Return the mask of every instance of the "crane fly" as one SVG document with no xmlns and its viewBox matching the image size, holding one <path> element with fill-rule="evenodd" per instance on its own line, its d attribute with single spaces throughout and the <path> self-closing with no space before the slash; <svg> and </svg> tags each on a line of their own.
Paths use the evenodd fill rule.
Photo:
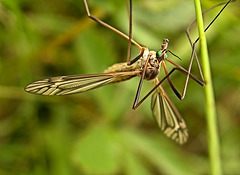
<svg viewBox="0 0 240 175">
<path fill-rule="evenodd" d="M 130 0 L 128 5 L 129 15 L 129 36 L 128 36 L 116 29 L 97 18 L 91 15 L 88 6 L 87 1 L 83 0 L 88 17 L 119 34 L 120 35 L 129 40 L 127 62 L 114 64 L 106 69 L 104 73 L 96 74 L 73 75 L 67 76 L 60 76 L 47 78 L 30 83 L 25 87 L 25 91 L 31 93 L 39 95 L 67 95 L 84 92 L 93 89 L 109 84 L 121 82 L 125 81 L 138 76 L 140 79 L 135 99 L 132 108 L 135 109 L 152 93 L 151 106 L 152 112 L 154 117 L 162 131 L 169 137 L 177 142 L 177 143 L 182 144 L 186 142 L 188 138 L 188 132 L 186 124 L 184 120 L 166 93 L 161 85 L 161 83 L 167 79 L 170 86 L 179 99 L 183 99 L 187 88 L 184 88 L 183 95 L 180 95 L 170 79 L 170 75 L 176 70 L 177 70 L 187 75 L 186 83 L 190 77 L 202 86 L 205 84 L 203 80 L 200 80 L 182 67 L 169 59 L 167 52 L 171 53 L 173 56 L 178 57 L 169 50 L 167 50 L 169 39 L 164 39 L 160 49 L 157 51 L 151 51 L 146 46 L 142 46 L 132 39 L 132 1 Z M 155 85 L 153 89 L 149 92 L 139 101 L 139 98 L 143 80 L 152 81 Z M 140 54 L 134 59 L 130 61 L 131 49 L 131 44 L 133 44 L 139 48 Z M 158 76 L 158 75 L 162 66 L 166 75 L 166 76 L 159 81 Z M 167 70 L 165 60 L 175 66 L 169 73 Z M 196 56 L 195 49 L 191 54 Z"/>
<path fill-rule="evenodd" d="M 164 60 L 168 60 L 166 52 L 166 48 L 168 43 L 168 39 L 164 39 L 164 41 L 162 45 L 162 49 L 156 52 L 154 51 L 149 51 L 147 47 L 142 54 L 141 58 L 134 63 L 130 65 L 127 64 L 127 62 L 123 63 L 118 63 L 106 69 L 104 73 L 98 74 L 75 75 L 69 76 L 61 76 L 48 78 L 41 80 L 36 81 L 26 86 L 25 90 L 31 93 L 41 95 L 68 95 L 83 92 L 106 85 L 111 83 L 115 83 L 125 81 L 137 76 L 139 76 L 147 80 L 152 80 L 157 86 L 156 90 L 152 97 L 151 107 L 154 115 L 159 125 L 166 135 L 167 135 L 181 144 L 187 141 L 188 135 L 186 124 L 176 108 L 171 101 L 162 87 L 159 83 L 157 76 L 160 70 L 161 64 L 164 64 Z M 195 79 L 197 79 L 192 75 L 190 76 Z M 187 71 L 182 68 L 183 69 L 187 74 Z M 137 108 L 135 104 L 134 109 Z M 139 106 L 139 102 L 137 105 Z"/>
</svg>

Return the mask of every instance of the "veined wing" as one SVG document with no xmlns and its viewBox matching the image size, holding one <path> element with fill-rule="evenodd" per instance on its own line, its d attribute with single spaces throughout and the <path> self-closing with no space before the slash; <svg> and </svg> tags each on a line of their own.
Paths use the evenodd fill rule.
<svg viewBox="0 0 240 175">
<path fill-rule="evenodd" d="M 166 93 L 161 86 L 159 86 L 152 96 L 151 104 L 151 108 L 153 113 L 153 115 L 162 131 L 169 137 L 177 142 L 177 143 L 182 144 L 186 142 L 188 138 L 188 132 L 186 124 L 184 120 L 181 116 L 177 109 L 174 105 L 170 100 Z"/>
<path fill-rule="evenodd" d="M 140 72 L 141 71 L 133 71 L 129 72 L 120 72 L 112 73 L 92 74 L 76 75 L 64 76 L 60 76 L 48 78 L 36 81 L 31 83 L 25 87 L 25 91 L 31 93 L 39 95 L 66 95 L 83 92 L 96 88 L 106 85 L 106 84 L 124 81 L 133 77 L 137 76 Z"/>
</svg>

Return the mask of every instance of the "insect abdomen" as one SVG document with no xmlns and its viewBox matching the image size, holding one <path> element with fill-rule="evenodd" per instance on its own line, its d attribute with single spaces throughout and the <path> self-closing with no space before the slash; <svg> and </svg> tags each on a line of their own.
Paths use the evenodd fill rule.
<svg viewBox="0 0 240 175">
<path fill-rule="evenodd" d="M 107 68 L 104 72 L 105 73 L 109 73 L 122 72 L 126 72 L 126 75 L 126 76 L 121 75 L 120 77 L 116 77 L 114 81 L 111 83 L 115 83 L 127 80 L 137 76 L 138 75 L 137 73 L 135 74 L 129 75 L 127 72 L 132 72 L 137 70 L 138 68 L 138 64 L 129 65 L 128 66 L 126 62 L 122 63 L 118 63 L 111 66 Z"/>
</svg>

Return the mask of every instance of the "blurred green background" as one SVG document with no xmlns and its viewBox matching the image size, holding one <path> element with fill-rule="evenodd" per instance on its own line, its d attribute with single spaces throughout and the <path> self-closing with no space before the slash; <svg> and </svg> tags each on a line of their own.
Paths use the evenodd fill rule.
<svg viewBox="0 0 240 175">
<path fill-rule="evenodd" d="M 24 87 L 29 83 L 36 80 L 52 76 L 94 73 L 101 73 L 106 68 L 114 63 L 126 61 L 128 41 L 115 33 L 99 25 L 87 18 L 82 0 L 30 0 L 0 0 L 0 7 L 0 164 L 0 174 L 6 175 L 25 174 L 49 174 L 53 175 L 76 174 L 202 174 L 209 174 L 209 164 L 207 146 L 207 132 L 204 109 L 204 89 L 192 80 L 190 81 L 185 99 L 180 102 L 165 82 L 164 87 L 187 123 L 190 137 L 187 143 L 181 146 L 166 137 L 157 126 L 152 116 L 149 97 L 135 112 L 131 109 L 139 80 L 138 77 L 127 82 L 111 85 L 80 94 L 65 96 L 52 96 L 48 97 L 29 94 L 24 91 Z M 240 152 L 240 88 L 239 84 L 240 78 L 240 3 L 237 1 L 230 4 L 207 33 L 208 44 L 214 84 L 221 146 L 222 166 L 224 174 L 239 174 Z M 185 30 L 195 17 L 193 1 L 187 0 L 133 0 L 133 39 L 153 50 L 158 50 L 164 37 L 170 39 L 169 48 L 172 52 L 181 57 L 182 61 L 169 55 L 170 59 L 187 68 L 191 52 Z M 128 33 L 128 18 L 126 8 L 126 2 L 121 0 L 89 0 L 89 4 L 92 14 L 124 32 Z M 171 77 L 177 87 L 181 92 L 184 82 L 184 75 L 178 72 Z M 207 25 L 220 9 L 219 7 L 207 13 L 204 18 Z M 205 10 L 223 1 L 202 1 Z M 142 95 L 146 93 L 154 86 L 149 82 L 144 82 Z M 195 25 L 191 31 L 193 38 L 197 37 L 197 29 Z M 133 46 L 132 58 L 138 54 L 138 50 Z M 199 77 L 195 64 L 192 72 Z"/>
</svg>

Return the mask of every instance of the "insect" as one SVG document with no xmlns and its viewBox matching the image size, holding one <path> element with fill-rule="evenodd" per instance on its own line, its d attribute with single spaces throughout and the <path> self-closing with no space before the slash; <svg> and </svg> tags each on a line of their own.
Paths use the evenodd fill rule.
<svg viewBox="0 0 240 175">
<path fill-rule="evenodd" d="M 189 77 L 196 81 L 196 82 L 202 86 L 205 84 L 203 80 L 199 80 L 198 78 L 191 74 L 191 66 L 194 54 L 197 61 L 197 58 L 195 51 L 195 44 L 191 44 L 193 49 L 190 63 L 188 71 L 168 58 L 168 52 L 177 57 L 177 56 L 167 49 L 169 41 L 168 39 L 164 39 L 160 49 L 157 51 L 151 51 L 146 46 L 142 46 L 132 39 L 132 1 L 130 0 L 128 5 L 129 11 L 129 36 L 128 36 L 97 18 L 91 15 L 88 6 L 87 1 L 83 0 L 88 17 L 108 28 L 120 35 L 129 40 L 127 62 L 115 64 L 105 70 L 104 73 L 96 74 L 73 75 L 67 76 L 60 76 L 48 78 L 36 81 L 29 84 L 25 87 L 25 91 L 31 93 L 39 95 L 68 95 L 83 92 L 103 86 L 108 84 L 121 82 L 139 76 L 140 80 L 132 109 L 136 109 L 149 95 L 153 93 L 151 101 L 151 107 L 153 115 L 162 131 L 169 137 L 177 142 L 177 143 L 182 144 L 186 142 L 188 138 L 188 132 L 186 124 L 184 120 L 166 93 L 161 85 L 161 83 L 167 79 L 170 86 L 179 99 L 183 99 L 185 95 L 186 90 Z M 187 76 L 183 93 L 181 96 L 170 79 L 170 75 L 176 70 L 185 73 Z M 139 98 L 143 80 L 152 81 L 155 85 L 153 89 L 139 101 Z M 133 44 L 139 48 L 140 54 L 132 60 L 130 60 L 131 44 Z M 158 75 L 161 67 L 163 68 L 166 75 L 160 82 L 158 79 Z M 166 61 L 176 66 L 168 73 L 165 62 Z M 199 67 L 200 73 L 202 69 Z"/>
</svg>

